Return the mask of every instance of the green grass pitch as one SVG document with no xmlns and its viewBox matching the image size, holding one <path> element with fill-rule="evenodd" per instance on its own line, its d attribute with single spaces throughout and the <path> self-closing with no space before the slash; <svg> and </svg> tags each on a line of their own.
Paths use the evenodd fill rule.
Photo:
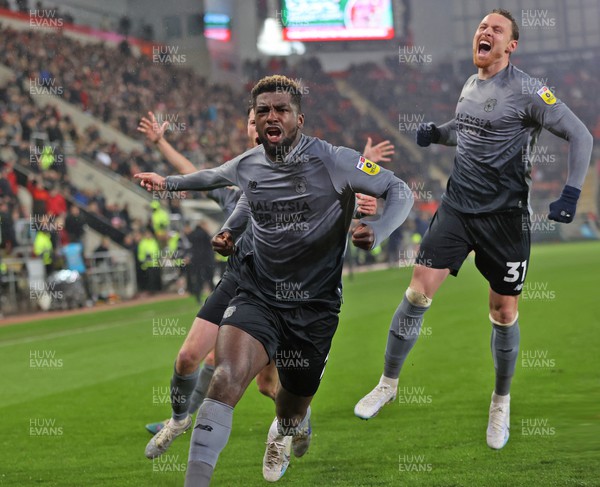
<svg viewBox="0 0 600 487">
<path fill-rule="evenodd" d="M 535 246 L 533 250 L 527 284 L 520 307 L 521 349 L 512 391 L 511 439 L 502 451 L 491 451 L 485 444 L 487 413 L 493 382 L 486 284 L 469 259 L 457 278 L 449 278 L 441 289 L 425 319 L 423 334 L 404 367 L 397 401 L 385 407 L 375 419 L 365 422 L 353 416 L 354 403 L 373 387 L 380 376 L 389 321 L 410 279 L 410 268 L 360 274 L 345 280 L 345 303 L 322 385 L 313 403 L 313 442 L 307 456 L 292 460 L 281 486 L 600 486 L 600 278 L 600 243 Z M 169 408 L 165 401 L 174 358 L 197 309 L 191 298 L 143 306 L 97 312 L 0 328 L 0 416 L 2 420 L 0 486 L 182 486 L 190 435 L 178 439 L 164 457 L 152 462 L 142 454 L 150 437 L 143 424 L 168 417 Z M 232 436 L 218 463 L 212 486 L 265 486 L 261 471 L 267 429 L 274 415 L 273 404 L 252 384 L 236 409 Z"/>
</svg>

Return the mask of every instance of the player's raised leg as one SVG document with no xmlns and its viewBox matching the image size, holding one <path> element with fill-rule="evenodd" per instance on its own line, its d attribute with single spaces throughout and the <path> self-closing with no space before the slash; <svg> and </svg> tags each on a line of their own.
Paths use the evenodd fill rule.
<svg viewBox="0 0 600 487">
<path fill-rule="evenodd" d="M 415 344 L 419 336 L 424 315 L 431 305 L 433 296 L 449 273 L 449 269 L 436 269 L 416 264 L 410 284 L 392 319 L 388 336 L 385 355 L 384 371 L 377 386 L 357 403 L 354 410 L 355 415 L 362 419 L 369 419 L 375 416 L 385 404 L 394 401 L 397 393 L 398 378 L 402 367 L 409 353 Z"/>
<path fill-rule="evenodd" d="M 185 484 L 186 487 L 204 487 L 209 485 L 219 455 L 227 443 L 231 430 L 233 409 L 254 377 L 270 361 L 265 348 L 258 340 L 239 328 L 224 324 L 219 330 L 216 348 L 216 368 L 206 397 L 199 409 L 191 440 Z"/>
<path fill-rule="evenodd" d="M 190 399 L 198 379 L 198 367 L 203 358 L 214 348 L 218 327 L 213 323 L 197 317 L 194 322 L 178 354 L 175 364 L 170 389 L 171 398 L 172 416 L 165 426 L 150 440 L 146 447 L 145 452 L 146 457 L 152 459 L 164 453 L 175 439 L 191 427 L 192 421 L 188 411 Z"/>
<path fill-rule="evenodd" d="M 496 377 L 494 390 L 492 394 L 486 438 L 489 447 L 495 449 L 502 449 L 509 439 L 510 421 L 510 387 L 518 356 L 520 337 L 518 321 L 518 296 L 509 296 L 498 294 L 490 288 L 490 319 L 492 324 L 491 347 Z"/>
</svg>

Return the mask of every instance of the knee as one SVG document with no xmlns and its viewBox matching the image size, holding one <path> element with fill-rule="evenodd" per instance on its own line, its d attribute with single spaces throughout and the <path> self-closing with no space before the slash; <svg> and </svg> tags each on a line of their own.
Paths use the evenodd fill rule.
<svg viewBox="0 0 600 487">
<path fill-rule="evenodd" d="M 425 295 L 427 294 L 417 291 L 411 287 L 406 290 L 405 295 L 411 305 L 421 307 L 428 308 L 431 304 L 433 300 Z"/>
<path fill-rule="evenodd" d="M 211 381 L 207 397 L 224 403 L 233 407 L 240 399 L 245 389 L 240 383 L 239 376 L 227 363 L 222 363 L 216 367 Z"/>
<path fill-rule="evenodd" d="M 186 375 L 192 373 L 199 365 L 200 360 L 198 354 L 197 354 L 185 347 L 182 347 L 178 354 L 177 358 L 176 367 L 177 372 L 182 375 Z"/>
<path fill-rule="evenodd" d="M 496 305 L 490 305 L 490 319 L 492 322 L 494 324 L 502 326 L 512 326 L 516 321 L 518 317 L 518 313 L 517 309 L 513 306 L 505 304 L 500 304 Z"/>
</svg>

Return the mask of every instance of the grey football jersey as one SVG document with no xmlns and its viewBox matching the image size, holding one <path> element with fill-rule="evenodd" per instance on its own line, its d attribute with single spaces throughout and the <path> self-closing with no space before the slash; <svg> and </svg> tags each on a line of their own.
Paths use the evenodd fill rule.
<svg viewBox="0 0 600 487">
<path fill-rule="evenodd" d="M 453 208 L 466 213 L 481 213 L 520 209 L 527 210 L 529 206 L 529 197 L 532 150 L 542 128 L 570 142 L 569 159 L 569 177 L 566 184 L 581 188 L 591 158 L 592 144 L 591 134 L 578 118 L 540 82 L 510 64 L 506 68 L 488 80 L 480 80 L 477 75 L 471 76 L 464 85 L 456 108 L 454 120 L 440 127 L 441 136 L 439 143 L 457 146 L 454 165 L 443 200 Z"/>
<path fill-rule="evenodd" d="M 302 302 L 338 302 L 340 281 L 347 233 L 354 211 L 355 191 L 387 199 L 380 220 L 366 223 L 373 228 L 377 245 L 405 221 L 412 206 L 413 196 L 408 186 L 391 172 L 366 160 L 356 151 L 343 147 L 337 147 L 316 138 L 302 135 L 298 144 L 280 165 L 268 160 L 262 146 L 256 147 L 218 167 L 183 176 L 171 176 L 166 179 L 169 190 L 203 190 L 234 184 L 243 189 L 250 206 L 254 255 L 251 270 L 246 269 L 254 282 L 240 283 L 240 287 L 250 286 L 250 292 L 257 292 L 274 305 L 295 306 Z"/>
<path fill-rule="evenodd" d="M 236 251 L 227 258 L 227 270 L 236 280 L 239 276 L 239 270 L 242 258 L 252 250 L 251 243 L 251 238 L 248 234 L 250 228 L 245 221 L 239 230 L 236 243 Z M 233 214 L 237 207 L 238 202 L 243 193 L 239 188 L 229 188 L 223 187 L 212 190 L 208 192 L 208 197 L 213 200 L 221 207 L 228 218 Z"/>
<path fill-rule="evenodd" d="M 208 199 L 209 198 L 216 202 L 221 208 L 225 214 L 227 218 L 232 214 L 240 197 L 243 194 L 239 188 L 219 188 L 210 191 L 207 193 Z"/>
</svg>

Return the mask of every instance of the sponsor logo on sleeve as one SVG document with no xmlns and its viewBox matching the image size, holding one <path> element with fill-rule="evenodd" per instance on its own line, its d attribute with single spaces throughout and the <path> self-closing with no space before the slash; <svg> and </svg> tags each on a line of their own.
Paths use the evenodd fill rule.
<svg viewBox="0 0 600 487">
<path fill-rule="evenodd" d="M 356 166 L 360 170 L 365 173 L 369 175 L 377 175 L 380 171 L 380 166 L 362 156 L 361 156 Z"/>
<path fill-rule="evenodd" d="M 537 93 L 547 105 L 552 105 L 556 103 L 556 98 L 555 96 L 549 88 L 545 86 L 543 86 L 539 91 L 538 89 Z"/>
</svg>

